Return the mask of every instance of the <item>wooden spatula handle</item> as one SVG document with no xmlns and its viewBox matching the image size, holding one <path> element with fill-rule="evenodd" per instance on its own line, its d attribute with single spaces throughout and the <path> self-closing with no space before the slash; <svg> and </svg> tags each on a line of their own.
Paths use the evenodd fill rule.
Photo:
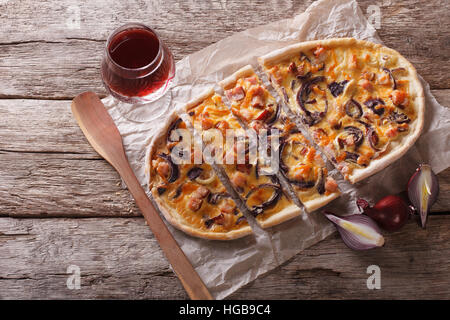
<svg viewBox="0 0 450 320">
<path fill-rule="evenodd" d="M 157 239 L 162 249 L 191 299 L 200 300 L 209 300 L 213 299 L 207 288 L 179 246 L 149 199 L 133 172 L 127 161 L 121 163 L 115 166 L 117 170 L 125 182 L 153 233 Z"/>
</svg>

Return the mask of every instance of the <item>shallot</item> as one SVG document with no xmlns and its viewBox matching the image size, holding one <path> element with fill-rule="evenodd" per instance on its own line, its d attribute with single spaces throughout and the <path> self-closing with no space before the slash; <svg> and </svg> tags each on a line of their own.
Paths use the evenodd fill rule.
<svg viewBox="0 0 450 320">
<path fill-rule="evenodd" d="M 427 217 L 432 206 L 436 202 L 439 192 L 439 185 L 437 177 L 432 170 L 430 165 L 426 164 L 421 164 L 416 170 L 416 171 L 409 180 L 407 188 L 409 200 L 418 212 L 419 212 L 421 221 L 422 228 L 425 228 L 427 220 Z"/>
<path fill-rule="evenodd" d="M 329 211 L 325 211 L 324 214 L 336 227 L 340 234 L 345 244 L 350 248 L 356 250 L 365 250 L 383 246 L 385 241 L 376 223 L 369 217 L 365 215 L 359 214 L 344 216 L 337 216 Z"/>
</svg>

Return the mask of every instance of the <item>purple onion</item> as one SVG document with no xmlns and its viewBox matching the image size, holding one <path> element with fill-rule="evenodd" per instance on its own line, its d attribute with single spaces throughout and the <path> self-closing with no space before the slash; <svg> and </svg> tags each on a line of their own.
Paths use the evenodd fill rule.
<svg viewBox="0 0 450 320">
<path fill-rule="evenodd" d="M 434 203 L 436 202 L 439 192 L 439 185 L 437 177 L 432 170 L 431 166 L 427 164 L 421 164 L 417 169 L 410 179 L 407 187 L 409 200 L 415 208 L 420 214 L 421 224 L 423 228 L 425 228 L 429 211 Z"/>
<path fill-rule="evenodd" d="M 271 197 L 269 199 L 258 205 L 253 206 L 250 208 L 251 212 L 254 216 L 256 216 L 262 213 L 265 209 L 270 208 L 276 205 L 277 201 L 278 202 L 282 195 L 282 190 L 280 186 L 274 184 L 266 183 L 260 185 L 249 191 L 245 198 L 247 202 L 249 198 L 256 191 L 264 188 L 268 188 L 273 189 L 273 193 Z"/>
<path fill-rule="evenodd" d="M 202 174 L 203 170 L 202 168 L 198 167 L 192 167 L 187 173 L 187 175 L 190 180 L 194 180 Z"/>
<path fill-rule="evenodd" d="M 332 213 L 327 211 L 324 211 L 325 216 L 334 224 L 339 232 L 344 243 L 350 248 L 356 250 L 365 250 L 383 246 L 385 241 L 378 226 L 370 217 L 361 214 L 357 214 L 339 217 Z"/>
</svg>

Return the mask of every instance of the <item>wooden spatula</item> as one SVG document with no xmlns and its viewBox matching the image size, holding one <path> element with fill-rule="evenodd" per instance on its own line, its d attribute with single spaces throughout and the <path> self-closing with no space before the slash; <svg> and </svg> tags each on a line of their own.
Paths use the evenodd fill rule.
<svg viewBox="0 0 450 320">
<path fill-rule="evenodd" d="M 91 92 L 84 92 L 76 97 L 72 102 L 72 112 L 81 129 L 94 149 L 116 169 L 125 182 L 144 216 L 149 226 L 159 243 L 165 255 L 169 261 L 191 299 L 213 299 L 205 285 L 179 246 L 155 209 L 138 181 L 131 168 L 125 154 L 120 134 L 115 124 L 103 104 L 95 93 Z"/>
</svg>

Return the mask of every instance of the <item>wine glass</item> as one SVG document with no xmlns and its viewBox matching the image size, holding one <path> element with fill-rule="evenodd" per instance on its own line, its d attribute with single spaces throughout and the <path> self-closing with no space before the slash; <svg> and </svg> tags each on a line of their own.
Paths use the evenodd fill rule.
<svg viewBox="0 0 450 320">
<path fill-rule="evenodd" d="M 169 89 L 175 76 L 175 66 L 173 55 L 155 31 L 142 23 L 128 23 L 114 30 L 108 38 L 101 66 L 102 80 L 107 91 L 116 99 L 125 104 L 118 103 L 120 111 L 124 116 L 129 116 L 131 111 L 135 111 L 141 107 L 158 107 L 156 111 L 161 114 L 170 102 L 170 97 L 162 98 Z"/>
</svg>

